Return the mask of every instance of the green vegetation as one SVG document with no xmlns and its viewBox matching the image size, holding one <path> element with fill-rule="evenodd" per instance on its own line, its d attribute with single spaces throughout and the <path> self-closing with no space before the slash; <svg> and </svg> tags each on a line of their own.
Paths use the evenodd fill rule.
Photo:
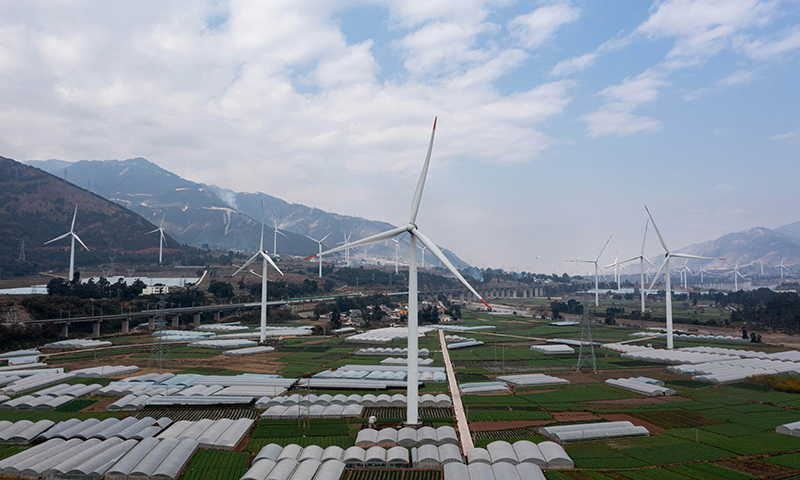
<svg viewBox="0 0 800 480">
<path fill-rule="evenodd" d="M 187 467 L 181 478 L 183 480 L 237 480 L 242 477 L 248 468 L 249 456 L 247 452 L 238 452 L 215 450 L 199 449 Z"/>
</svg>

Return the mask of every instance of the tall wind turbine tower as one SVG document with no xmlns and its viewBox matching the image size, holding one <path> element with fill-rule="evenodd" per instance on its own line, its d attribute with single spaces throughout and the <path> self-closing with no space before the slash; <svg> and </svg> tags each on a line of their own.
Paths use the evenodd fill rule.
<svg viewBox="0 0 800 480">
<path fill-rule="evenodd" d="M 259 251 L 255 254 L 246 262 L 233 274 L 228 279 L 232 278 L 255 261 L 260 258 L 262 259 L 262 272 L 261 276 L 262 280 L 261 315 L 260 322 L 260 343 L 264 343 L 266 339 L 267 297 L 267 263 L 277 270 L 283 276 L 285 276 L 269 256 L 263 246 L 264 234 L 264 208 L 262 199 L 262 230 Z"/>
<path fill-rule="evenodd" d="M 417 241 L 421 242 L 451 273 L 491 310 L 490 306 L 464 278 L 445 256 L 435 243 L 422 233 L 415 223 L 419 209 L 430 161 L 435 133 L 436 123 L 435 119 L 425 161 L 412 202 L 410 219 L 407 225 L 358 240 L 352 243 L 334 248 L 317 255 L 331 254 L 345 249 L 383 241 L 408 232 L 410 241 L 409 258 L 408 343 L 407 404 L 407 423 L 416 426 L 419 422 L 418 404 L 419 400 L 418 389 L 418 293 L 417 258 Z"/>
<path fill-rule="evenodd" d="M 636 260 L 639 260 L 640 264 L 640 281 L 641 289 L 640 293 L 641 301 L 641 312 L 645 313 L 645 274 L 644 263 L 646 262 L 654 268 L 658 268 L 651 261 L 644 256 L 644 252 L 647 234 L 647 229 L 649 225 L 649 218 L 646 224 L 641 251 L 638 256 L 619 262 L 620 265 Z"/>
<path fill-rule="evenodd" d="M 277 236 L 280 235 L 285 236 L 285 234 L 279 231 L 278 228 L 277 221 L 273 219 L 274 223 L 274 231 L 273 250 L 273 254 L 277 256 Z M 262 206 L 263 208 L 263 203 Z"/>
<path fill-rule="evenodd" d="M 599 306 L 599 267 L 598 262 L 600 257 L 610 241 L 611 235 L 598 255 L 595 260 L 581 260 L 575 259 L 576 262 L 586 263 L 590 263 L 594 265 L 595 289 L 595 306 Z"/>
<path fill-rule="evenodd" d="M 165 238 L 163 225 L 165 217 L 165 212 L 158 228 L 154 230 L 147 233 L 148 235 L 159 231 L 160 238 L 159 247 L 159 265 L 163 264 L 162 263 L 163 244 L 166 243 L 166 238 Z"/>
<path fill-rule="evenodd" d="M 660 242 L 665 251 L 665 259 L 655 276 L 649 290 L 653 288 L 653 286 L 662 272 L 663 271 L 665 275 L 666 287 L 666 316 L 667 338 L 667 349 L 673 349 L 673 320 L 672 313 L 671 290 L 670 263 L 670 258 L 702 259 L 700 260 L 717 260 L 716 258 L 706 257 L 680 253 L 670 251 L 662 237 L 647 207 L 645 206 L 647 212 L 650 220 L 653 224 Z M 724 260 L 722 257 L 718 260 Z"/>
<path fill-rule="evenodd" d="M 334 232 L 329 232 L 326 236 L 319 240 L 315 239 L 314 238 L 307 235 L 304 235 L 308 238 L 318 243 L 319 249 L 319 253 L 323 252 L 322 251 L 322 243 Z M 319 262 L 319 278 L 322 278 L 322 258 L 320 255 Z"/>
<path fill-rule="evenodd" d="M 42 245 L 45 245 L 60 240 L 69 236 L 71 236 L 70 264 L 69 269 L 69 276 L 68 281 L 71 282 L 74 277 L 74 266 L 75 244 L 75 239 L 88 251 L 90 251 L 74 231 L 77 213 L 78 205 L 76 202 L 75 210 L 71 226 L 70 231 L 60 236 L 46 242 Z"/>
</svg>

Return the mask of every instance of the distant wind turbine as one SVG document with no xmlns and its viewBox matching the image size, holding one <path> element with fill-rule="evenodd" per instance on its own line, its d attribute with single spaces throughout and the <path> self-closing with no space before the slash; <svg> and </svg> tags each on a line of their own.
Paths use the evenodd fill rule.
<svg viewBox="0 0 800 480">
<path fill-rule="evenodd" d="M 586 263 L 590 263 L 594 265 L 595 289 L 595 306 L 599 306 L 599 267 L 598 262 L 600 257 L 610 241 L 611 235 L 598 255 L 595 260 L 580 260 L 576 259 L 576 262 Z"/>
<path fill-rule="evenodd" d="M 162 260 L 163 246 L 166 242 L 166 238 L 165 238 L 163 225 L 165 217 L 165 212 L 158 228 L 154 230 L 147 233 L 147 235 L 157 232 L 160 232 L 159 253 L 159 264 L 162 265 Z"/>
<path fill-rule="evenodd" d="M 425 269 L 425 252 L 426 248 L 425 246 L 421 246 L 419 247 L 422 253 L 421 258 L 422 262 L 421 263 L 421 268 Z"/>
<path fill-rule="evenodd" d="M 407 225 L 361 239 L 352 243 L 334 248 L 317 255 L 331 254 L 348 248 L 357 247 L 382 241 L 408 232 L 410 244 L 409 254 L 408 347 L 407 400 L 407 424 L 419 424 L 418 404 L 419 400 L 418 389 L 418 286 L 417 263 L 417 241 L 421 242 L 451 273 L 491 310 L 490 306 L 464 278 L 444 255 L 437 245 L 420 231 L 415 223 L 419 209 L 430 161 L 436 126 L 435 119 L 425 161 L 412 202 L 410 218 Z"/>
<path fill-rule="evenodd" d="M 314 238 L 307 235 L 304 235 L 308 238 L 318 243 L 319 249 L 319 253 L 323 252 L 322 251 L 322 243 L 334 232 L 329 232 L 326 236 L 319 240 L 315 239 Z M 319 278 L 322 278 L 322 259 L 320 256 L 319 261 Z"/>
<path fill-rule="evenodd" d="M 736 293 L 739 289 L 738 288 L 738 278 L 740 277 L 744 279 L 746 278 L 744 275 L 739 272 L 738 267 L 739 265 L 737 261 L 734 270 L 729 273 L 733 273 L 734 281 L 734 290 Z"/>
<path fill-rule="evenodd" d="M 63 239 L 71 235 L 71 246 L 70 257 L 69 276 L 68 281 L 72 281 L 74 277 L 74 266 L 75 244 L 75 239 L 88 251 L 90 251 L 74 231 L 78 207 L 76 202 L 75 210 L 71 226 L 70 231 L 60 236 L 48 241 L 43 244 L 44 245 Z"/>
<path fill-rule="evenodd" d="M 780 269 L 781 280 L 785 279 L 784 278 L 784 270 L 788 271 L 789 270 L 787 266 L 784 265 L 784 262 L 785 258 L 782 258 L 782 259 L 779 265 L 778 266 Z"/>
<path fill-rule="evenodd" d="M 648 290 L 651 290 L 663 271 L 665 275 L 666 287 L 666 316 L 667 338 L 667 349 L 673 349 L 673 323 L 671 293 L 670 258 L 680 258 L 710 260 L 717 260 L 716 258 L 706 257 L 680 253 L 670 251 L 662 237 L 647 207 L 645 206 L 647 212 L 650 220 L 653 224 L 660 242 L 665 251 L 665 257 L 664 261 L 654 277 L 653 281 Z M 721 258 L 718 260 L 725 260 Z"/>
<path fill-rule="evenodd" d="M 399 249 L 400 241 L 396 238 L 392 238 L 392 240 L 395 244 L 395 274 L 398 274 L 399 258 Z"/>
<path fill-rule="evenodd" d="M 277 221 L 273 219 L 274 225 L 274 231 L 273 250 L 273 254 L 277 256 L 277 236 L 280 235 L 285 236 L 285 234 L 279 231 L 278 228 Z"/>
<path fill-rule="evenodd" d="M 260 322 L 260 343 L 264 343 L 266 339 L 267 297 L 267 265 L 269 264 L 283 276 L 286 277 L 269 256 L 263 246 L 264 236 L 264 208 L 262 199 L 262 228 L 259 251 L 255 254 L 246 262 L 233 274 L 228 279 L 232 278 L 255 261 L 260 258 L 262 259 L 262 272 L 261 276 L 262 280 L 261 315 Z"/>
<path fill-rule="evenodd" d="M 565 262 L 569 262 L 574 263 L 574 276 L 578 276 L 578 267 L 577 265 L 579 261 L 583 258 L 583 256 L 579 257 L 577 257 L 573 255 L 568 251 L 567 250 L 568 255 L 574 258 L 571 260 L 565 260 Z"/>
<path fill-rule="evenodd" d="M 641 301 L 641 312 L 645 313 L 645 275 L 644 262 L 646 262 L 654 268 L 658 268 L 648 258 L 644 256 L 644 252 L 647 234 L 647 229 L 649 225 L 649 218 L 647 221 L 643 239 L 641 253 L 635 257 L 619 262 L 620 265 L 636 260 L 639 260 L 640 264 L 640 281 L 641 289 L 640 293 Z"/>
</svg>

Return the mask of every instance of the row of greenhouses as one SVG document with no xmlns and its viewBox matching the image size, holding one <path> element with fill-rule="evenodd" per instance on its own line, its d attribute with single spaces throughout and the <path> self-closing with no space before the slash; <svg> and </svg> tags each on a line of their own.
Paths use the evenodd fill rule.
<svg viewBox="0 0 800 480">
<path fill-rule="evenodd" d="M 399 429 L 391 428 L 384 428 L 379 430 L 370 428 L 363 429 L 358 432 L 355 444 L 357 446 L 368 448 L 374 446 L 389 447 L 397 445 L 406 447 L 410 447 L 426 445 L 443 445 L 447 444 L 458 445 L 458 438 L 454 429 L 450 426 L 442 426 L 435 428 L 429 426 L 425 426 L 418 429 L 414 429 L 409 427 L 404 427 Z"/>
<path fill-rule="evenodd" d="M 574 463 L 561 445 L 551 441 L 546 441 L 536 444 L 527 440 L 521 440 L 512 444 L 503 440 L 498 440 L 489 444 L 484 448 L 475 448 L 466 453 L 469 465 L 480 463 L 491 465 L 502 463 L 513 465 L 528 463 L 547 469 L 567 469 L 574 468 Z"/>
</svg>

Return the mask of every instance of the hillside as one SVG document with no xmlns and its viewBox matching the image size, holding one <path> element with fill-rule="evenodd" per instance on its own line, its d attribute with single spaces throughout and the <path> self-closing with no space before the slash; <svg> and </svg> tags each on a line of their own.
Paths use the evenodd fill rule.
<svg viewBox="0 0 800 480">
<path fill-rule="evenodd" d="M 166 214 L 165 229 L 180 242 L 193 245 L 252 251 L 258 244 L 260 233 L 261 201 L 264 201 L 268 233 L 265 240 L 267 251 L 273 251 L 272 225 L 277 223 L 283 235 L 278 235 L 277 250 L 279 254 L 308 255 L 318 252 L 318 244 L 305 235 L 319 239 L 332 232 L 323 248 L 331 248 L 344 240 L 344 233 L 350 234 L 353 241 L 394 227 L 388 223 L 341 215 L 302 205 L 290 203 L 264 193 L 240 193 L 215 186 L 195 183 L 180 177 L 143 158 L 123 160 L 81 161 L 71 164 L 59 160 L 29 161 L 25 163 L 65 177 L 72 182 L 136 212 L 154 223 L 160 223 L 162 215 Z M 394 262 L 395 247 L 393 243 L 386 242 L 358 249 L 352 256 L 370 262 Z M 445 249 L 445 254 L 459 269 L 470 266 Z M 408 242 L 404 239 L 402 251 L 407 252 Z"/>
<path fill-rule="evenodd" d="M 6 276 L 52 269 L 62 273 L 68 266 L 70 241 L 66 239 L 42 247 L 42 243 L 69 231 L 76 202 L 79 206 L 75 230 L 91 251 L 80 249 L 76 251 L 76 268 L 108 263 L 112 255 L 118 262 L 153 263 L 157 258 L 158 243 L 157 236 L 145 234 L 157 227 L 125 208 L 48 173 L 7 158 L 0 157 L 0 234 L 4 240 L 0 245 L 0 264 Z M 170 249 L 165 250 L 165 261 L 183 258 L 186 253 L 173 238 L 168 237 Z M 19 262 L 20 242 L 25 239 L 26 262 Z"/>
</svg>

